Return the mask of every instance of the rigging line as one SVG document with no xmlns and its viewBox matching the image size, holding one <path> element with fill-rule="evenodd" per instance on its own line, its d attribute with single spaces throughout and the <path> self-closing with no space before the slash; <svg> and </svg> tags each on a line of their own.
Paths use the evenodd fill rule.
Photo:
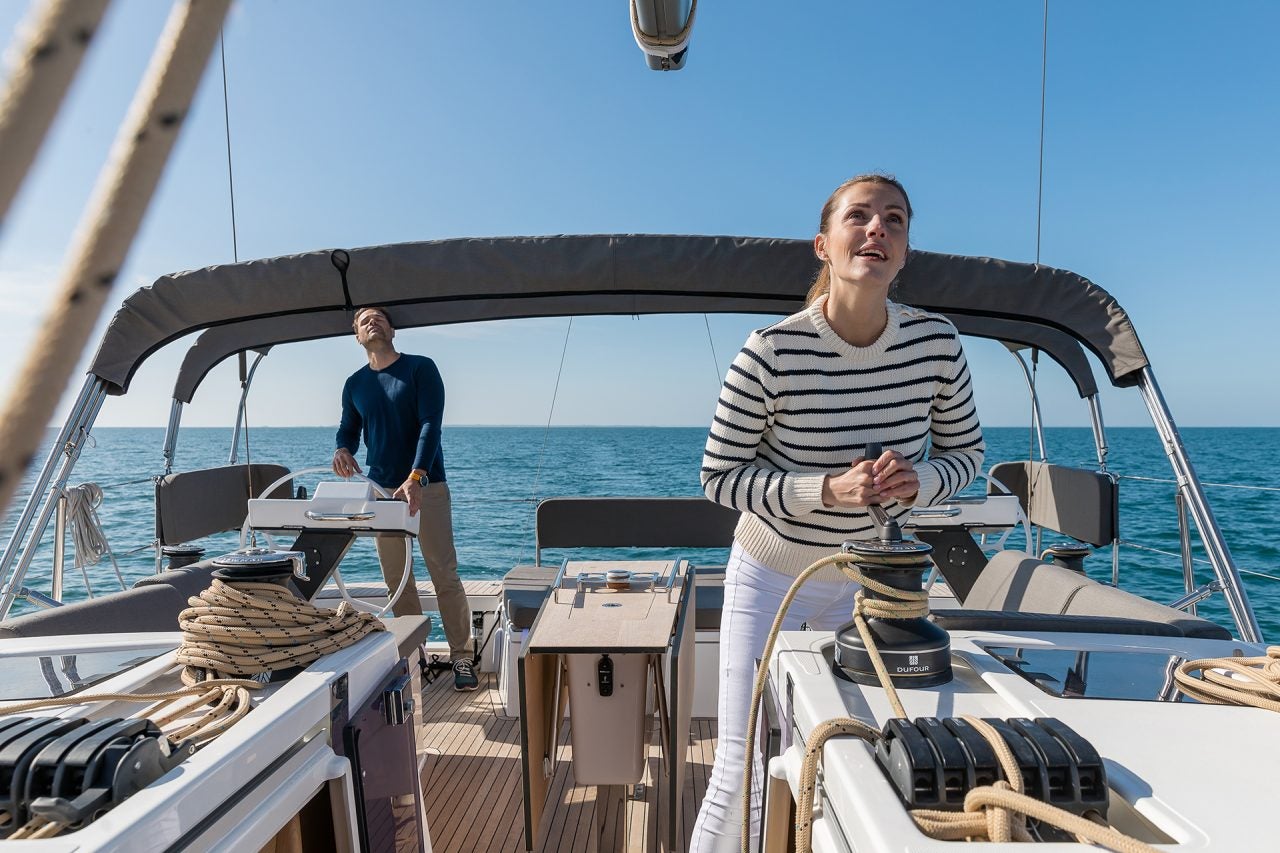
<svg viewBox="0 0 1280 853">
<path fill-rule="evenodd" d="M 1119 545 L 1139 550 L 1179 559 L 1182 559 L 1182 554 L 1145 545 L 1127 540 L 1117 540 Z M 1192 557 L 1193 562 L 1205 565 L 1213 565 L 1210 560 L 1198 557 Z"/>
<path fill-rule="evenodd" d="M 1280 492 L 1280 487 L 1219 483 L 1201 481 L 1200 485 L 1245 490 L 1272 492 Z M 1177 480 L 1121 474 L 1116 477 L 1120 479 L 1174 485 L 1178 485 Z"/>
<path fill-rule="evenodd" d="M 549 433 L 562 374 L 574 317 L 570 316 L 566 331 L 562 350 L 546 425 L 544 429 L 544 437 L 540 451 L 530 501 L 536 505 L 541 472 L 545 457 L 545 453 L 549 437 Z"/>
<path fill-rule="evenodd" d="M 724 382 L 724 374 L 721 373 L 718 364 L 718 359 L 715 351 L 714 344 L 710 327 L 708 315 L 704 312 L 703 315 L 707 333 L 709 345 L 715 369 L 715 379 L 717 384 Z"/>
<path fill-rule="evenodd" d="M 226 143 L 230 205 L 230 212 L 233 247 L 233 260 L 238 263 L 238 246 L 232 160 L 231 138 L 229 127 L 229 105 L 223 29 L 219 30 L 219 41 L 224 108 L 224 126 Z"/>
<path fill-rule="evenodd" d="M 1126 540 L 1118 540 L 1120 545 L 1173 558 L 1181 559 L 1181 554 L 1144 545 Z M 1280 581 L 1280 576 L 1273 575 L 1243 568 L 1237 568 L 1238 573 L 1274 580 Z M 1210 560 L 1194 556 L 1192 562 L 1205 565 L 1213 565 Z"/>
<path fill-rule="evenodd" d="M 1044 0 L 1043 9 L 1042 42 L 1042 70 L 1040 112 L 1038 185 L 1037 202 L 1036 239 L 1036 255 L 1035 262 L 1039 266 L 1041 254 L 1041 225 L 1043 190 L 1044 158 L 1047 64 L 1047 39 L 1049 0 Z"/>
<path fill-rule="evenodd" d="M 1237 571 L 1243 574 L 1260 577 L 1273 580 L 1280 581 L 1280 576 L 1277 576 L 1251 570 L 1237 568 Z"/>
<path fill-rule="evenodd" d="M 155 478 L 151 476 L 125 481 L 102 484 L 98 484 L 99 488 L 104 491 L 115 488 L 146 483 L 155 483 Z"/>
<path fill-rule="evenodd" d="M 232 147 L 229 123 L 229 101 L 225 52 L 225 28 L 220 28 L 219 33 L 220 60 L 224 107 L 224 126 L 228 173 L 231 232 L 233 244 L 233 261 L 238 263 L 238 235 L 234 189 Z M 249 497 L 253 498 L 253 488 L 250 449 L 249 427 L 247 411 L 247 386 L 249 379 L 245 371 L 247 360 L 247 352 L 241 351 L 238 355 L 242 380 L 242 390 L 246 391 L 242 407 L 237 410 L 237 426 L 243 416 L 246 468 L 248 483 Z"/>
</svg>

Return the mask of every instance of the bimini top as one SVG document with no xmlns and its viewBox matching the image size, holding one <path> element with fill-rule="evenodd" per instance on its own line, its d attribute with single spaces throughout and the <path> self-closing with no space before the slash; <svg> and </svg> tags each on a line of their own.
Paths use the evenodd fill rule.
<svg viewBox="0 0 1280 853">
<path fill-rule="evenodd" d="M 818 268 L 810 240 L 656 235 L 595 235 L 503 238 L 469 238 L 314 252 L 166 275 L 130 296 L 112 319 L 90 369 L 115 394 L 125 394 L 137 367 L 160 347 L 185 335 L 205 329 L 183 363 L 174 397 L 185 402 L 211 367 L 234 353 L 283 343 L 351 334 L 351 310 L 366 305 L 388 306 L 398 328 L 541 316 L 678 313 L 756 313 L 786 315 L 799 309 Z M 1127 314 L 1106 291 L 1070 271 L 1007 261 L 912 251 L 890 298 L 947 315 L 962 332 L 1044 350 L 1068 370 L 1083 397 L 1097 391 L 1080 345 L 1096 354 L 1115 386 L 1131 385 L 1148 362 Z"/>
</svg>

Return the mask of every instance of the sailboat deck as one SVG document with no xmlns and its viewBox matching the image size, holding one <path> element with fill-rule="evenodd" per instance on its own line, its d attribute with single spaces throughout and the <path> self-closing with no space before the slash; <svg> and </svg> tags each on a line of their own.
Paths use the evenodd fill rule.
<svg viewBox="0 0 1280 853">
<path fill-rule="evenodd" d="M 520 720 L 500 717 L 501 700 L 495 676 L 482 673 L 480 690 L 470 693 L 456 693 L 447 675 L 424 687 L 419 738 L 420 774 L 432 846 L 434 853 L 516 853 L 524 850 L 524 818 L 520 754 Z M 568 721 L 561 738 L 561 759 L 549 788 L 543 827 L 535 849 L 549 851 L 583 851 L 595 848 L 596 788 L 573 783 Z M 656 741 L 650 740 L 645 800 L 627 799 L 624 815 L 605 815 L 609 822 L 625 819 L 626 851 L 659 850 L 656 839 L 666 836 L 665 810 L 658 809 L 660 754 Z M 682 836 L 687 844 L 712 765 L 716 737 L 714 720 L 696 719 L 691 722 L 680 818 Z"/>
</svg>

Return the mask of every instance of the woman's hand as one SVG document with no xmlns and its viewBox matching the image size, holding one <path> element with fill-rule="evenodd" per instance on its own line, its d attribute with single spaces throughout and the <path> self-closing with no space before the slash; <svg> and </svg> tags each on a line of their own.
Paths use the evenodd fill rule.
<svg viewBox="0 0 1280 853">
<path fill-rule="evenodd" d="M 919 488 L 919 479 L 910 461 L 897 451 L 887 450 L 874 460 L 859 459 L 854 462 L 849 470 L 838 475 L 828 475 L 824 481 L 822 499 L 825 506 L 861 507 L 890 500 L 909 501 L 917 495 Z"/>
</svg>

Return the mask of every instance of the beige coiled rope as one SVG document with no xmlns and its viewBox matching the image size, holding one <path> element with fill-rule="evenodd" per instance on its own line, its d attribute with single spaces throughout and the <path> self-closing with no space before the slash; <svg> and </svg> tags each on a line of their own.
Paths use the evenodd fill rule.
<svg viewBox="0 0 1280 853">
<path fill-rule="evenodd" d="M 150 718 L 174 744 L 189 739 L 197 746 L 209 742 L 251 711 L 250 691 L 263 685 L 252 676 L 308 665 L 322 656 L 346 648 L 372 632 L 385 630 L 384 624 L 372 614 L 359 611 L 344 602 L 335 610 L 318 608 L 295 597 L 286 587 L 268 583 L 239 583 L 231 585 L 214 578 L 212 586 L 188 600 L 190 606 L 178 615 L 183 637 L 175 659 L 185 666 L 180 676 L 186 687 L 161 693 L 113 693 L 75 694 L 0 707 L 0 714 L 9 715 L 36 709 L 105 701 L 145 702 L 154 703 L 134 716 Z M 43 838 L 58 834 L 65 826 L 37 819 L 16 830 L 9 838 Z M 187 718 L 203 708 L 197 719 Z"/>
<path fill-rule="evenodd" d="M 1280 712 L 1280 646 L 1269 646 L 1264 656 L 1211 658 L 1189 661 L 1180 665 L 1174 673 L 1175 682 L 1180 692 L 1198 701 L 1213 704 L 1242 705 Z"/>
<path fill-rule="evenodd" d="M 910 814 L 923 833 L 937 840 L 1033 841 L 1025 822 L 1029 817 L 1072 833 L 1081 841 L 1122 853 L 1158 853 L 1153 847 L 1119 832 L 1023 794 L 1021 776 L 1009 746 L 994 728 L 978 718 L 965 716 L 994 748 L 1008 780 L 971 790 L 966 796 L 963 813 L 916 809 Z M 928 592 L 896 590 L 865 575 L 853 565 L 866 561 L 858 554 L 836 554 L 818 561 L 800 573 L 785 596 L 767 638 L 755 684 L 748 724 L 742 802 L 741 851 L 749 851 L 751 783 L 756 720 L 773 647 L 786 612 L 802 584 L 819 569 L 836 564 L 848 578 L 875 592 L 894 600 L 868 599 L 861 590 L 856 596 L 853 619 L 892 707 L 899 718 L 907 718 L 866 622 L 866 618 L 916 618 L 928 615 Z M 818 768 L 826 741 L 837 736 L 856 736 L 874 745 L 881 737 L 879 730 L 853 718 L 836 718 L 817 726 L 809 737 L 799 783 L 795 843 L 796 850 L 805 853 L 811 851 L 813 806 Z"/>
</svg>

